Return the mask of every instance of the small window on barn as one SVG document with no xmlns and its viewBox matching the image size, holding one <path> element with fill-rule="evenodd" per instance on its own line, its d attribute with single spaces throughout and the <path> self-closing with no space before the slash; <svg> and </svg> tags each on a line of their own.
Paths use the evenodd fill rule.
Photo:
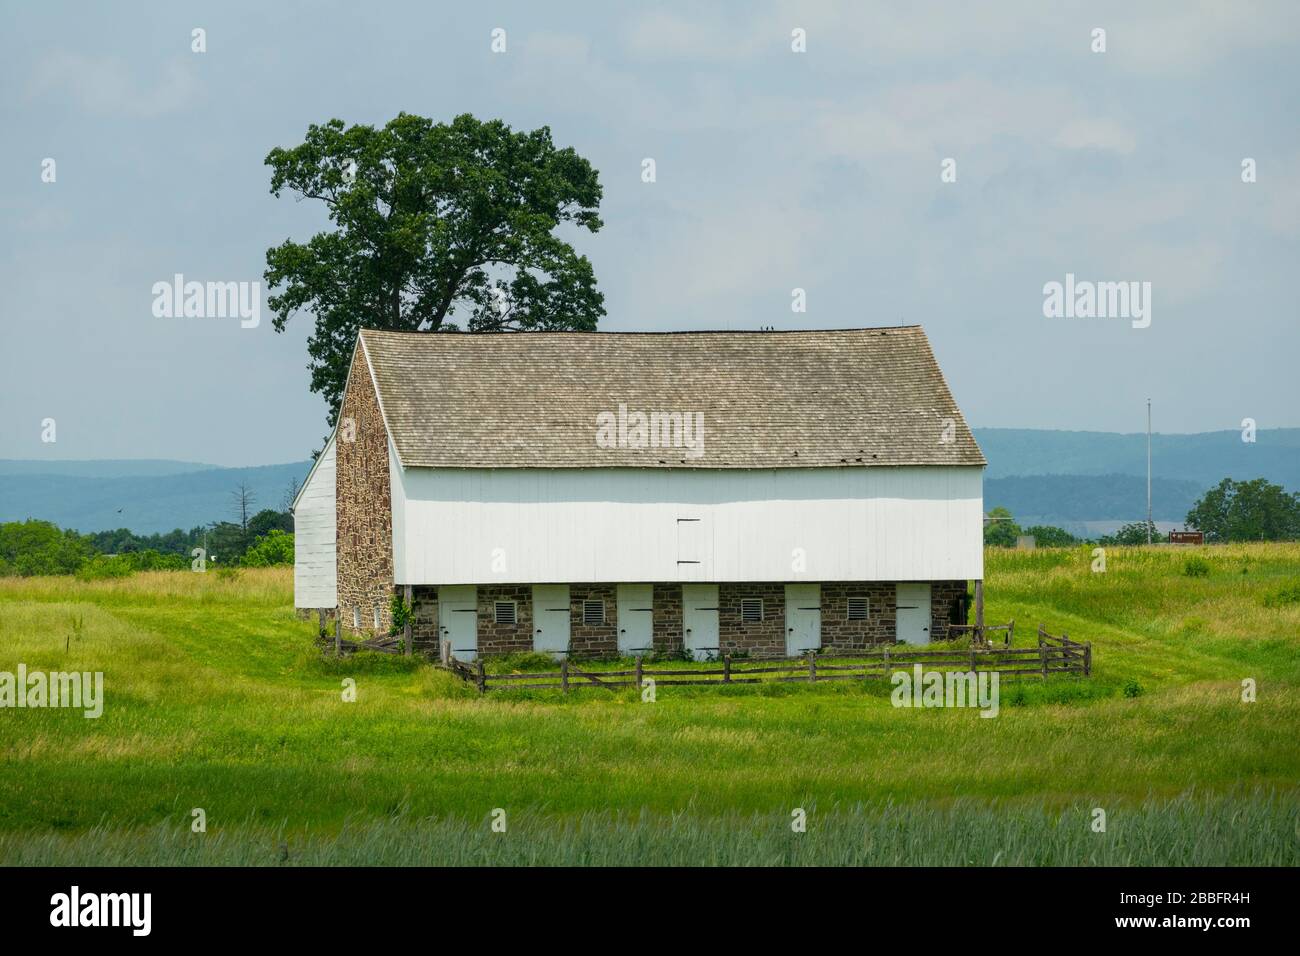
<svg viewBox="0 0 1300 956">
<path fill-rule="evenodd" d="M 742 623 L 758 623 L 763 621 L 763 599 L 748 598 L 741 601 L 741 619 Z"/>
<path fill-rule="evenodd" d="M 495 601 L 495 615 L 494 619 L 497 624 L 515 625 L 517 622 L 517 606 L 515 601 Z"/>
<path fill-rule="evenodd" d="M 360 606 L 354 606 L 353 611 L 353 630 L 359 630 L 361 626 Z"/>
<path fill-rule="evenodd" d="M 848 620 L 867 620 L 869 607 L 868 602 L 868 598 L 864 596 L 852 596 L 848 598 Z"/>
<path fill-rule="evenodd" d="M 373 617 L 374 623 L 374 628 L 377 630 L 381 628 L 381 606 L 377 604 L 374 607 L 374 613 Z"/>
<path fill-rule="evenodd" d="M 605 602 L 602 600 L 584 600 L 583 605 L 583 624 L 589 626 L 598 626 L 605 624 Z"/>
</svg>

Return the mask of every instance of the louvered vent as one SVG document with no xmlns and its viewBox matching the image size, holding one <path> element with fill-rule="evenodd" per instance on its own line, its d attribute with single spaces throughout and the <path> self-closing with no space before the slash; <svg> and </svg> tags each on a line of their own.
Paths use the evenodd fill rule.
<svg viewBox="0 0 1300 956">
<path fill-rule="evenodd" d="M 868 598 L 864 596 L 848 597 L 848 620 L 866 620 L 868 617 Z"/>
</svg>

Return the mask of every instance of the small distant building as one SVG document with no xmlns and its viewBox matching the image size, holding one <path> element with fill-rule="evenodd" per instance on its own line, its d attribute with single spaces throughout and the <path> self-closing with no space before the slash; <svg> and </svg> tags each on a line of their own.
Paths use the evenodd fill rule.
<svg viewBox="0 0 1300 956">
<path fill-rule="evenodd" d="M 1032 535 L 1018 535 L 1016 547 L 1020 550 L 1034 550 L 1036 546 L 1036 538 Z"/>
<path fill-rule="evenodd" d="M 392 596 L 411 593 L 416 641 L 431 647 L 448 640 L 458 658 L 525 650 L 581 654 L 687 651 L 699 659 L 726 652 L 780 657 L 822 647 L 857 648 L 884 641 L 925 642 L 966 619 L 968 583 L 982 579 L 983 458 L 919 326 L 835 331 L 772 332 L 439 334 L 363 331 L 358 338 L 336 428 L 294 503 L 296 540 L 295 601 L 299 609 L 335 608 L 344 632 L 388 631 Z"/>
</svg>

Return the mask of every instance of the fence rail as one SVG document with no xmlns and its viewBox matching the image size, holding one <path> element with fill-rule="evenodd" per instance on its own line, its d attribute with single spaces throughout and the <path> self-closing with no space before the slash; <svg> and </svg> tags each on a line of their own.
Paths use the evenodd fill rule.
<svg viewBox="0 0 1300 956">
<path fill-rule="evenodd" d="M 991 625 L 969 624 L 963 625 L 951 624 L 947 626 L 947 639 L 952 639 L 963 636 L 970 636 L 972 642 L 978 645 L 990 645 L 997 641 L 1007 647 L 1011 645 L 1014 639 L 1014 618 L 1009 623 L 1002 625 Z M 1000 637 L 998 632 L 1003 632 Z"/>
<path fill-rule="evenodd" d="M 403 650 L 399 638 L 394 636 L 379 638 L 374 638 L 359 642 L 353 641 L 342 637 L 336 634 L 333 641 L 336 656 L 343 653 L 353 653 L 360 650 L 366 650 L 392 654 L 401 654 Z"/>
<path fill-rule="evenodd" d="M 1015 648 L 984 643 L 965 649 L 915 650 L 895 645 L 872 651 L 810 652 L 802 658 L 785 660 L 735 659 L 725 654 L 714 666 L 701 668 L 646 667 L 638 657 L 635 668 L 616 670 L 584 670 L 566 659 L 560 662 L 558 671 L 495 674 L 487 672 L 482 657 L 470 665 L 453 657 L 444 645 L 442 661 L 449 670 L 482 692 L 505 689 L 559 689 L 566 692 L 578 687 L 624 688 L 645 686 L 647 679 L 659 686 L 688 686 L 848 680 L 888 679 L 894 671 L 919 665 L 924 669 L 993 672 L 1012 679 L 1038 677 L 1042 680 L 1055 673 L 1091 677 L 1091 642 L 1077 643 L 1064 634 L 1055 637 L 1039 626 L 1037 647 Z"/>
</svg>

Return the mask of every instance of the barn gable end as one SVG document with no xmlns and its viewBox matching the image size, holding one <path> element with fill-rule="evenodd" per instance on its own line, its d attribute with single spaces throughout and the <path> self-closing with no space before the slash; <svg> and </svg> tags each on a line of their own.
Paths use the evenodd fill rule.
<svg viewBox="0 0 1300 956">
<path fill-rule="evenodd" d="M 389 441 L 381 404 L 373 383 L 364 342 L 358 341 L 339 415 L 336 439 L 338 614 L 344 628 L 386 632 L 391 624 L 390 605 L 393 582 L 393 562 Z"/>
</svg>

